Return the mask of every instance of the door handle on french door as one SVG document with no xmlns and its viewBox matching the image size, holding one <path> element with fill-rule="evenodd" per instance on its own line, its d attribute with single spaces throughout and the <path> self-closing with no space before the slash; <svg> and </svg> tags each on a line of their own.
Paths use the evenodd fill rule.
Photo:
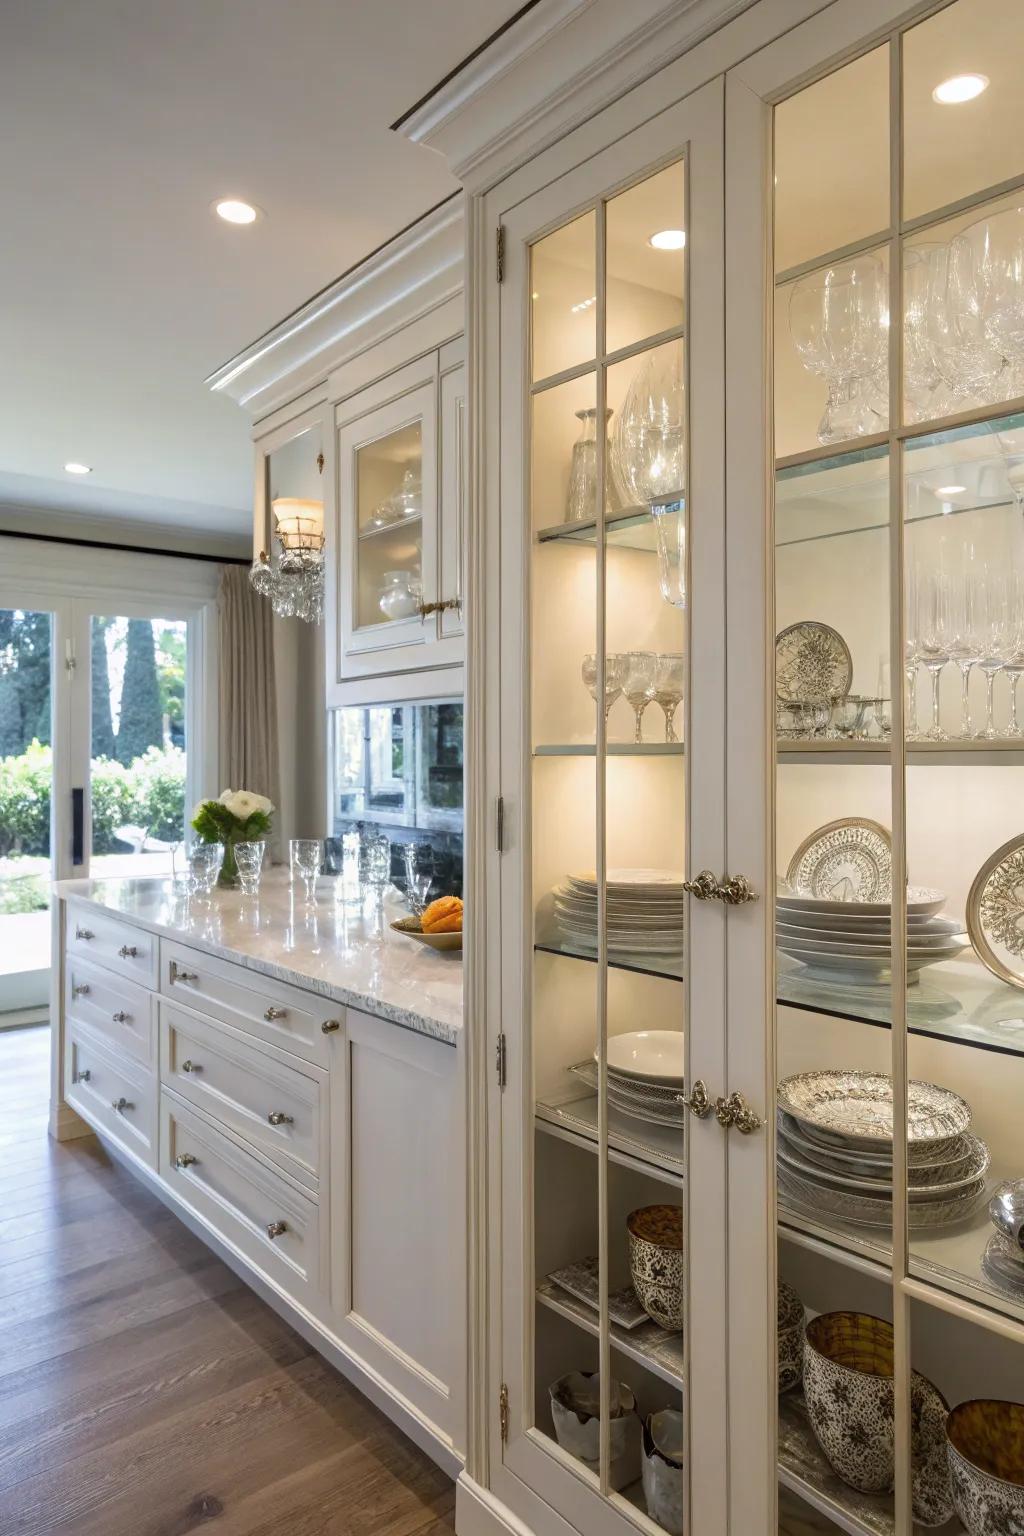
<svg viewBox="0 0 1024 1536">
<path fill-rule="evenodd" d="M 76 867 L 84 862 L 84 787 L 73 787 L 71 791 L 72 801 L 72 862 Z"/>
</svg>

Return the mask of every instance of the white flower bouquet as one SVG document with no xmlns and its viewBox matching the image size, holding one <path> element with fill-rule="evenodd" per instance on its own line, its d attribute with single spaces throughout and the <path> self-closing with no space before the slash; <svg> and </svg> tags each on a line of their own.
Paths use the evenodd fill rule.
<svg viewBox="0 0 1024 1536">
<path fill-rule="evenodd" d="M 234 854 L 234 844 L 240 841 L 255 840 L 269 834 L 274 806 L 267 797 L 245 790 L 226 789 L 218 799 L 204 799 L 195 807 L 191 825 L 204 842 L 224 844 L 224 857 L 218 881 L 221 886 L 234 887 L 237 883 L 237 869 Z"/>
</svg>

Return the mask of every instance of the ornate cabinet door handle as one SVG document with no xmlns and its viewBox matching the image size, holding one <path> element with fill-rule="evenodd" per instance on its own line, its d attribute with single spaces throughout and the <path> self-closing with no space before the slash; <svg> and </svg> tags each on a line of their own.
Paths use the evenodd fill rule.
<svg viewBox="0 0 1024 1536">
<path fill-rule="evenodd" d="M 703 1080 L 697 1079 L 689 1096 L 680 1096 L 682 1103 L 699 1119 L 704 1119 L 711 1113 L 712 1103 L 706 1084 Z"/>
<path fill-rule="evenodd" d="M 735 1127 L 742 1135 L 749 1135 L 760 1129 L 763 1123 L 760 1117 L 747 1104 L 742 1094 L 734 1092 L 726 1098 L 720 1098 L 716 1101 L 715 1108 L 716 1117 L 723 1128 Z"/>
<path fill-rule="evenodd" d="M 745 876 L 728 877 L 721 883 L 711 870 L 704 869 L 692 880 L 683 881 L 683 888 L 700 901 L 719 900 L 728 905 L 738 905 L 758 900 L 758 896 Z"/>
<path fill-rule="evenodd" d="M 720 894 L 720 889 L 717 879 L 711 870 L 705 868 L 692 880 L 684 880 L 683 888 L 697 899 L 703 901 L 717 899 Z"/>
<path fill-rule="evenodd" d="M 267 1237 L 273 1240 L 282 1235 L 288 1231 L 287 1223 L 278 1219 L 266 1225 Z"/>
</svg>

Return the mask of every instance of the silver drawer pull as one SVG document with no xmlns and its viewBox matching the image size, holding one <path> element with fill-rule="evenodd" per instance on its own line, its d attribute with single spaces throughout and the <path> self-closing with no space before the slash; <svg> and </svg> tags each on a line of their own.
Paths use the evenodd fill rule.
<svg viewBox="0 0 1024 1536">
<path fill-rule="evenodd" d="M 76 926 L 75 931 L 75 939 L 87 941 L 92 940 L 94 936 L 93 932 L 80 926 Z"/>
<path fill-rule="evenodd" d="M 198 1163 L 197 1156 L 187 1152 L 178 1155 L 175 1159 L 175 1167 L 179 1170 L 183 1170 Z"/>
<path fill-rule="evenodd" d="M 72 1082 L 76 1084 L 81 1082 L 88 1083 L 91 1077 L 91 1073 L 90 1069 L 83 1069 L 85 1070 L 72 1072 Z"/>
<path fill-rule="evenodd" d="M 286 1222 L 278 1220 L 270 1223 L 266 1226 L 266 1232 L 269 1239 L 273 1240 L 282 1235 L 288 1231 L 288 1227 Z"/>
<path fill-rule="evenodd" d="M 193 973 L 181 968 L 172 960 L 169 967 L 169 979 L 172 984 L 176 982 L 197 982 L 199 978 L 197 973 Z"/>
<path fill-rule="evenodd" d="M 340 1029 L 341 1025 L 339 1020 L 335 1019 L 330 1019 L 321 1023 L 321 1030 L 325 1035 L 336 1032 Z"/>
<path fill-rule="evenodd" d="M 134 1110 L 135 1106 L 123 1096 L 112 1102 L 112 1107 L 117 1113 L 122 1114 L 128 1111 Z"/>
<path fill-rule="evenodd" d="M 136 946 L 122 945 L 118 951 L 118 955 L 122 958 L 133 958 L 137 957 L 138 951 Z"/>
<path fill-rule="evenodd" d="M 287 1017 L 287 1010 L 279 1007 L 271 1006 L 266 1009 L 263 1018 L 270 1023 Z"/>
<path fill-rule="evenodd" d="M 294 1123 L 294 1117 L 279 1111 L 269 1112 L 267 1117 L 269 1124 L 273 1126 L 277 1126 Z"/>
<path fill-rule="evenodd" d="M 131 1021 L 132 1015 L 122 1010 L 119 1010 L 113 1013 L 112 1018 L 113 1022 L 120 1024 L 125 1024 Z"/>
<path fill-rule="evenodd" d="M 76 999 L 81 996 L 87 996 L 90 992 L 90 984 L 86 983 L 81 983 L 72 985 L 72 998 Z"/>
<path fill-rule="evenodd" d="M 182 1073 L 197 1073 L 201 1071 L 201 1065 L 192 1061 L 191 1059 L 186 1059 L 181 1066 Z"/>
</svg>

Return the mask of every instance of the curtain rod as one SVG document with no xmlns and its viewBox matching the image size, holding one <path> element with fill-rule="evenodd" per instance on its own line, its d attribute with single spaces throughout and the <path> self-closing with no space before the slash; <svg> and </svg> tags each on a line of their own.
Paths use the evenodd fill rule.
<svg viewBox="0 0 1024 1536">
<path fill-rule="evenodd" d="M 128 553 L 139 553 L 147 555 L 220 564 L 251 565 L 251 560 L 240 557 L 224 556 L 207 553 L 189 553 L 152 547 L 127 545 L 106 541 L 77 538 L 18 530 L 10 530 L 0 527 L 0 537 L 17 538 L 94 549 L 102 549 Z"/>
</svg>

